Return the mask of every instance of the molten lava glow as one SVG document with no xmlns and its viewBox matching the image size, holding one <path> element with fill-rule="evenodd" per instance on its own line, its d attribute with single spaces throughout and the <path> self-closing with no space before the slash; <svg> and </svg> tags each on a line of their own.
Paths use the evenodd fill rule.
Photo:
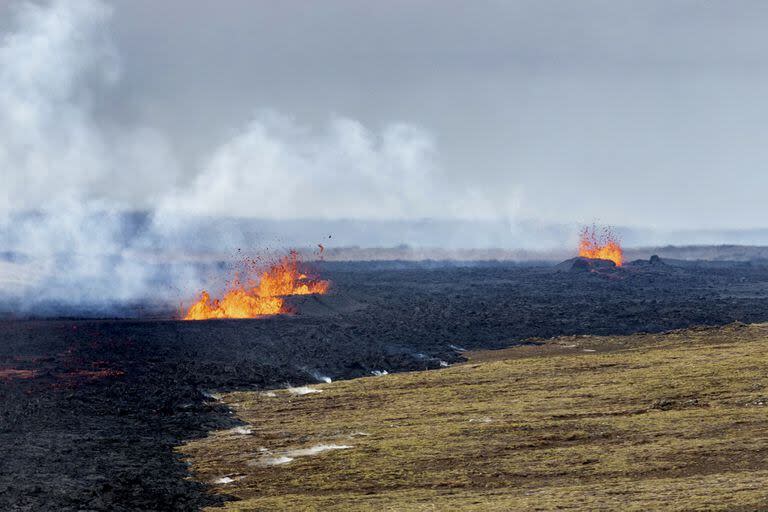
<svg viewBox="0 0 768 512">
<path fill-rule="evenodd" d="M 207 292 L 203 291 L 198 302 L 191 306 L 185 316 L 184 320 L 199 320 L 229 318 L 251 318 L 288 312 L 284 305 L 284 296 L 293 295 L 322 294 L 327 292 L 329 285 L 328 281 L 310 279 L 298 271 L 298 254 L 293 250 L 290 254 L 259 275 L 258 283 L 241 284 L 238 278 L 222 298 L 212 300 Z"/>
<path fill-rule="evenodd" d="M 602 228 L 598 233 L 597 226 L 594 225 L 583 228 L 580 235 L 579 250 L 579 256 L 587 258 L 611 260 L 618 266 L 623 265 L 623 251 L 617 237 L 609 227 Z"/>
</svg>

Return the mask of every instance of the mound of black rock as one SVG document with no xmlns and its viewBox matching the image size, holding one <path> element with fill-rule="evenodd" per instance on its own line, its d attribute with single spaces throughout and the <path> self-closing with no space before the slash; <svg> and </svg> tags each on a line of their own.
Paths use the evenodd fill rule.
<svg viewBox="0 0 768 512">
<path fill-rule="evenodd" d="M 555 267 L 556 271 L 577 272 L 586 272 L 604 270 L 609 270 L 617 268 L 617 265 L 612 260 L 580 257 L 575 257 L 562 262 Z"/>
</svg>

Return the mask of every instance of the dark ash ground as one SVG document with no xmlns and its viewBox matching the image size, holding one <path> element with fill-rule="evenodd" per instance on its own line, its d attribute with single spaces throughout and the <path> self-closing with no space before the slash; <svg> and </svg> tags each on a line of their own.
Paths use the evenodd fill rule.
<svg viewBox="0 0 768 512">
<path fill-rule="evenodd" d="M 494 348 L 564 334 L 619 334 L 660 331 L 694 325 L 718 325 L 734 321 L 755 322 L 768 321 L 768 266 L 759 264 L 723 263 L 643 265 L 599 272 L 555 272 L 552 268 L 501 264 L 454 265 L 389 263 L 325 263 L 319 272 L 334 282 L 333 294 L 318 299 L 305 297 L 294 301 L 301 315 L 260 320 L 192 322 L 146 320 L 7 320 L 0 322 L 0 485 L 0 510 L 193 510 L 219 499 L 206 494 L 204 487 L 185 479 L 186 467 L 172 454 L 172 447 L 185 439 L 235 425 L 228 412 L 205 394 L 219 388 L 282 386 L 314 382 L 322 375 L 337 379 L 364 375 L 376 370 L 397 371 L 438 367 L 461 357 L 457 349 Z"/>
</svg>

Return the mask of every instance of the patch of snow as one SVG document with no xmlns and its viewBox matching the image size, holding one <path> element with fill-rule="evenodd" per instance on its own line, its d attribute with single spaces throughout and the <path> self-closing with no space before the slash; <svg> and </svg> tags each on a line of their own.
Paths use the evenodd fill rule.
<svg viewBox="0 0 768 512">
<path fill-rule="evenodd" d="M 237 427 L 230 430 L 231 434 L 243 435 L 248 435 L 252 434 L 252 430 L 248 428 L 242 427 Z"/>
<path fill-rule="evenodd" d="M 374 370 L 370 373 L 373 375 L 378 377 L 380 376 L 384 376 L 389 374 L 390 373 L 386 370 L 381 371 L 377 370 Z"/>
<path fill-rule="evenodd" d="M 285 453 L 289 457 L 295 457 L 312 456 L 327 451 L 346 449 L 352 448 L 352 446 L 347 445 L 325 444 L 321 444 L 308 448 L 292 450 Z"/>
<path fill-rule="evenodd" d="M 327 383 L 331 383 L 332 379 L 331 378 L 320 373 L 316 371 L 312 371 L 311 374 L 316 380 Z"/>
<path fill-rule="evenodd" d="M 221 395 L 207 391 L 204 390 L 201 392 L 204 397 L 217 401 L 221 401 L 222 398 Z"/>
<path fill-rule="evenodd" d="M 475 422 L 482 423 L 491 423 L 492 421 L 492 419 L 487 417 L 482 417 L 484 418 L 473 418 L 469 419 L 470 424 L 471 423 Z"/>
<path fill-rule="evenodd" d="M 596 350 L 592 349 L 583 349 L 583 352 L 596 352 Z"/>
<path fill-rule="evenodd" d="M 448 367 L 449 365 L 449 363 L 445 361 L 441 360 L 439 363 L 440 367 Z"/>
<path fill-rule="evenodd" d="M 215 484 L 228 484 L 244 478 L 246 477 L 243 475 L 236 475 L 238 476 L 234 476 L 234 478 L 229 476 L 225 476 L 215 480 L 214 481 Z"/>
<path fill-rule="evenodd" d="M 271 466 L 287 464 L 299 457 L 313 456 L 327 451 L 348 449 L 353 447 L 348 445 L 324 444 L 320 444 L 311 447 L 284 451 L 280 454 L 274 454 L 265 448 L 260 448 L 259 451 L 266 454 L 259 459 L 248 463 L 250 465 Z"/>
<path fill-rule="evenodd" d="M 271 391 L 269 391 L 261 393 L 262 396 L 267 397 L 277 397 L 277 395 L 275 392 Z"/>
<path fill-rule="evenodd" d="M 286 464 L 292 462 L 294 458 L 287 456 L 279 456 L 275 457 L 267 457 L 261 460 L 261 464 L 266 466 L 270 466 Z"/>
<path fill-rule="evenodd" d="M 296 396 L 300 396 L 310 394 L 316 393 L 320 393 L 323 391 L 307 386 L 303 386 L 299 387 L 289 387 L 288 392 Z"/>
<path fill-rule="evenodd" d="M 466 349 L 456 345 L 452 344 L 450 344 L 449 347 L 450 348 L 456 351 L 463 352 L 467 351 L 466 350 Z"/>
</svg>

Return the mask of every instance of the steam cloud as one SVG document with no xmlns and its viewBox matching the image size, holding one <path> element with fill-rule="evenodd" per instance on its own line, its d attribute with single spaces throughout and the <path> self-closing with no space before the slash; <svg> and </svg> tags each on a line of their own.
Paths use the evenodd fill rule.
<svg viewBox="0 0 768 512">
<path fill-rule="evenodd" d="M 120 60 L 108 31 L 112 8 L 98 0 L 56 1 L 43 5 L 26 2 L 13 5 L 13 25 L 0 44 L 0 166 L 3 186 L 0 190 L 0 249 L 6 256 L 0 263 L 0 295 L 24 297 L 23 304 L 32 308 L 39 300 L 78 303 L 140 299 L 158 278 L 146 264 L 146 253 L 173 246 L 182 250 L 191 237 L 190 218 L 212 216 L 280 218 L 411 218 L 479 211 L 449 197 L 441 188 L 434 139 L 422 129 L 398 122 L 376 132 L 351 119 L 335 118 L 319 131 L 272 111 L 259 112 L 240 134 L 214 148 L 192 176 L 183 173 L 165 135 L 149 126 L 126 126 L 104 117 L 101 107 L 122 75 Z M 190 268 L 165 268 L 163 282 L 167 289 L 198 286 L 198 277 Z M 150 212 L 138 224 L 129 222 L 136 211 Z M 239 241 L 237 233 L 227 233 L 231 241 Z"/>
<path fill-rule="evenodd" d="M 177 169 L 173 158 L 161 137 L 146 127 L 113 126 L 97 121 L 95 102 L 100 91 L 115 83 L 120 77 L 119 60 L 105 28 L 112 10 L 97 1 L 68 2 L 59 0 L 45 7 L 30 3 L 18 4 L 15 12 L 16 29 L 5 36 L 0 47 L 0 127 L 4 135 L 0 143 L 0 167 L 3 171 L 4 184 L 0 208 L 6 212 L 13 209 L 59 209 L 77 202 L 101 202 L 101 207 L 128 206 L 135 197 L 143 198 L 148 205 L 176 179 Z"/>
<path fill-rule="evenodd" d="M 0 128 L 4 135 L 0 143 L 0 167 L 4 184 L 0 198 L 0 229 L 2 250 L 23 256 L 26 266 L 0 267 L 2 291 L 10 295 L 27 295 L 38 300 L 56 299 L 69 301 L 128 300 L 143 292 L 145 278 L 143 266 L 125 256 L 129 248 L 122 242 L 124 219 L 121 213 L 127 207 L 141 207 L 130 202 L 135 196 L 144 197 L 146 204 L 158 199 L 158 191 L 166 190 L 176 173 L 175 161 L 161 138 L 148 128 L 113 126 L 99 121 L 95 110 L 98 93 L 116 82 L 120 75 L 119 61 L 105 29 L 112 10 L 97 1 L 68 2 L 61 0 L 47 6 L 25 3 L 15 6 L 15 28 L 3 38 L 0 48 Z"/>
<path fill-rule="evenodd" d="M 119 126 L 99 118 L 96 103 L 121 75 L 119 58 L 106 30 L 112 9 L 97 0 L 70 2 L 56 0 L 46 7 L 24 2 L 16 8 L 16 28 L 4 38 L 0 52 L 0 126 L 6 135 L 0 143 L 0 164 L 7 177 L 0 207 L 7 210 L 55 209 L 68 203 L 92 203 L 101 209 L 153 207 L 160 204 L 164 213 L 290 218 L 325 217 L 374 218 L 403 218 L 446 214 L 445 205 L 438 207 L 440 191 L 433 138 L 424 130 L 407 124 L 391 124 L 377 134 L 353 119 L 333 118 L 323 130 L 315 131 L 275 112 L 261 112 L 237 136 L 215 148 L 192 179 L 181 180 L 178 164 L 163 135 L 146 126 Z M 423 201 L 426 193 L 433 194 L 433 201 Z"/>
<path fill-rule="evenodd" d="M 434 182 L 435 168 L 433 139 L 419 128 L 403 124 L 389 125 L 379 135 L 372 132 L 355 120 L 341 118 L 332 120 L 322 132 L 314 132 L 286 117 L 267 112 L 251 122 L 244 132 L 217 148 L 190 188 L 179 190 L 164 203 L 165 208 L 186 213 L 288 218 L 307 217 L 346 217 L 360 218 L 425 216 L 435 213 L 435 208 L 423 200 L 425 193 Z"/>
</svg>

